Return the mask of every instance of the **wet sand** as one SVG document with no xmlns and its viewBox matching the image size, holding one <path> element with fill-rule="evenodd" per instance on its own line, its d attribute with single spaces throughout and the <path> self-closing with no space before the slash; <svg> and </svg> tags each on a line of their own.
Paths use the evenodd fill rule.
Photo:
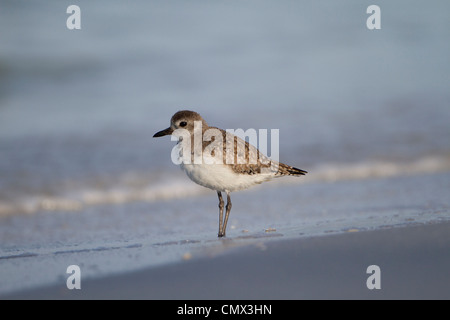
<svg viewBox="0 0 450 320">
<path fill-rule="evenodd" d="M 450 223 L 444 222 L 426 225 L 402 227 L 371 231 L 355 232 L 327 236 L 260 242 L 247 246 L 234 248 L 223 253 L 113 276 L 83 281 L 81 290 L 68 290 L 65 285 L 45 287 L 5 296 L 4 299 L 450 299 Z M 371 275 L 366 272 L 369 265 L 377 265 L 380 269 L 380 281 L 381 289 L 368 290 L 366 282 Z"/>
</svg>

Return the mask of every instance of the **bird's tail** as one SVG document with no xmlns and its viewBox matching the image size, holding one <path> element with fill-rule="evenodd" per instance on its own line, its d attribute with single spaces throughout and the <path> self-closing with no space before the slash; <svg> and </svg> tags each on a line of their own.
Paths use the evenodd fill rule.
<svg viewBox="0 0 450 320">
<path fill-rule="evenodd" d="M 284 176 L 284 175 L 297 176 L 305 175 L 307 172 L 307 171 L 300 169 L 281 163 L 279 163 L 278 166 L 278 170 L 277 175 Z"/>
</svg>

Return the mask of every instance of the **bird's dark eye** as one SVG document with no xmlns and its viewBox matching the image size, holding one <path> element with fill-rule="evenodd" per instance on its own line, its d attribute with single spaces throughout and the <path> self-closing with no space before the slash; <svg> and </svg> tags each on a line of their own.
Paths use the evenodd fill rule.
<svg viewBox="0 0 450 320">
<path fill-rule="evenodd" d="M 182 127 L 184 127 L 188 124 L 187 123 L 186 121 L 182 121 L 182 123 L 181 121 L 179 125 Z"/>
</svg>

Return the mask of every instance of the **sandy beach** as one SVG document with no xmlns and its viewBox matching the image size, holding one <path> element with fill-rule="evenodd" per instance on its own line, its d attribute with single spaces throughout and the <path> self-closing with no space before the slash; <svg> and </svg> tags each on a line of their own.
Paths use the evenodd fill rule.
<svg viewBox="0 0 450 320">
<path fill-rule="evenodd" d="M 333 297 L 364 298 L 382 294 L 386 297 L 445 297 L 447 277 L 443 273 L 448 263 L 449 208 L 448 203 L 449 173 L 441 173 L 383 178 L 302 184 L 295 179 L 284 185 L 274 184 L 235 194 L 235 211 L 230 218 L 230 229 L 225 239 L 217 239 L 217 214 L 211 208 L 215 199 L 209 194 L 183 199 L 151 203 L 143 202 L 93 207 L 89 210 L 71 213 L 44 212 L 30 216 L 20 215 L 2 219 L 0 233 L 10 246 L 3 246 L 0 262 L 0 297 L 59 298 L 193 298 L 242 298 L 284 299 Z M 383 278 L 382 293 L 367 292 L 363 280 L 367 278 L 366 269 L 371 264 L 381 266 Z M 81 268 L 82 289 L 78 292 L 71 292 L 66 288 L 67 268 L 72 264 Z M 214 277 L 223 282 L 221 290 L 214 291 Z M 409 286 L 428 289 L 405 290 Z M 357 286 L 362 285 L 358 294 L 353 293 Z M 348 289 L 341 289 L 343 284 L 348 281 Z M 147 291 L 149 287 L 159 289 Z"/>
<path fill-rule="evenodd" d="M 264 187 L 236 194 L 235 203 L 236 212 L 230 217 L 230 229 L 226 239 L 216 237 L 217 216 L 209 213 L 212 200 L 209 194 L 154 204 L 144 202 L 104 206 L 69 214 L 48 212 L 35 215 L 4 218 L 0 230 L 11 246 L 4 246 L 0 262 L 1 299 L 380 299 L 450 299 L 448 271 L 450 267 L 450 212 L 448 203 L 449 173 L 440 173 L 370 179 L 306 183 L 268 184 Z M 66 282 L 69 276 L 66 270 L 69 265 L 77 265 L 81 270 L 81 289 L 69 290 Z M 381 289 L 368 290 L 367 285 L 367 268 L 373 264 L 380 268 Z M 176 215 L 178 208 L 186 208 L 186 202 L 189 206 L 189 219 Z"/>
<path fill-rule="evenodd" d="M 46 287 L 6 296 L 2 299 L 206 299 L 414 299 L 450 299 L 450 238 L 450 223 L 440 223 L 431 225 L 396 228 L 384 230 L 349 233 L 331 236 L 275 241 L 267 243 L 263 241 L 222 254 L 167 265 L 83 282 L 81 290 L 68 290 L 65 285 Z M 369 290 L 366 284 L 367 278 L 371 275 L 366 272 L 369 265 L 379 265 L 381 288 Z"/>
</svg>

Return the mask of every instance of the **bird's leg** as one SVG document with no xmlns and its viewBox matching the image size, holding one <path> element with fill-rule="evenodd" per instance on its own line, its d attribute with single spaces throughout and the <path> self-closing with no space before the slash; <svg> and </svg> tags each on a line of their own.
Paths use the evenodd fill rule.
<svg viewBox="0 0 450 320">
<path fill-rule="evenodd" d="M 222 234 L 223 222 L 223 215 L 224 203 L 221 192 L 219 191 L 217 191 L 218 196 L 219 200 L 219 228 L 218 237 L 222 237 L 224 234 L 223 232 Z"/>
<path fill-rule="evenodd" d="M 232 205 L 229 192 L 227 192 L 227 197 L 226 212 L 223 227 L 222 236 L 225 236 L 227 224 L 228 219 L 230 211 L 231 211 Z"/>
</svg>

